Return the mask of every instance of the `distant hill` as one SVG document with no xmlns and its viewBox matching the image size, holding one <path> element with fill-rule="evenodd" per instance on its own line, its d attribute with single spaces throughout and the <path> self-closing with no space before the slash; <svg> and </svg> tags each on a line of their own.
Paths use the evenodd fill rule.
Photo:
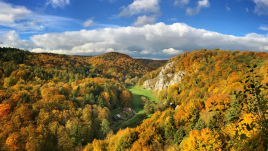
<svg viewBox="0 0 268 151">
<path fill-rule="evenodd" d="M 167 60 L 154 60 L 146 59 L 142 59 L 134 58 L 143 64 L 148 66 L 150 69 L 155 70 L 164 65 L 169 61 Z"/>
<path fill-rule="evenodd" d="M 88 59 L 88 62 L 98 69 L 103 70 L 103 74 L 114 76 L 116 76 L 119 78 L 124 78 L 127 76 L 129 77 L 130 75 L 133 79 L 136 76 L 140 77 L 142 75 L 150 71 L 150 68 L 139 61 L 125 54 L 120 53 L 116 52 L 110 52 L 102 55 L 92 57 L 91 59 Z"/>
</svg>

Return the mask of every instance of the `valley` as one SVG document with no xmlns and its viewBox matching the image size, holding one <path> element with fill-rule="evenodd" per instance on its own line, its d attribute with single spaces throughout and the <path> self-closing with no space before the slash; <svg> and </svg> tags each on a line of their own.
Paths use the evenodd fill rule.
<svg viewBox="0 0 268 151">
<path fill-rule="evenodd" d="M 47 53 L 34 53 L 13 48 L 0 48 L 0 137 L 1 151 L 33 149 L 43 151 L 50 150 L 63 151 L 84 150 L 82 151 L 133 150 L 200 150 L 240 150 L 244 148 L 251 148 L 248 150 L 263 150 L 267 130 L 266 127 L 268 91 L 267 82 L 268 60 L 265 52 L 211 50 L 204 49 L 186 53 L 175 56 L 168 61 L 164 60 L 158 61 L 135 59 L 127 55 L 115 52 L 108 53 L 98 56 L 75 56 Z M 157 64 L 160 68 L 151 68 Z"/>
</svg>

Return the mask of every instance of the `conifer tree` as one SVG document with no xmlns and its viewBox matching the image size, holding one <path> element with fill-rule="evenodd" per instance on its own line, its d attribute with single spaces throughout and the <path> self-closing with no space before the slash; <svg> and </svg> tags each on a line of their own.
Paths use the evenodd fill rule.
<svg viewBox="0 0 268 151">
<path fill-rule="evenodd" d="M 204 128 L 204 124 L 202 118 L 199 118 L 199 119 L 194 128 L 195 130 L 199 130 L 200 131 Z"/>
<path fill-rule="evenodd" d="M 96 92 L 99 92 L 99 88 L 97 83 L 96 82 L 94 87 Z"/>
<path fill-rule="evenodd" d="M 176 132 L 174 136 L 173 144 L 178 144 L 179 145 L 182 141 L 185 135 L 185 130 L 184 132 L 183 126 L 180 126 L 178 130 Z"/>
<path fill-rule="evenodd" d="M 105 83 L 104 90 L 105 92 L 109 92 L 109 88 L 107 84 L 108 83 Z"/>
<path fill-rule="evenodd" d="M 228 109 L 226 114 L 225 115 L 225 119 L 226 117 L 227 124 L 233 122 L 235 120 L 239 119 L 240 109 L 239 104 L 239 100 L 235 98 L 234 98 L 231 103 L 231 107 Z"/>
<path fill-rule="evenodd" d="M 111 129 L 110 128 L 110 124 L 107 119 L 104 119 L 101 124 L 101 133 L 102 131 L 103 135 L 106 135 Z"/>
<path fill-rule="evenodd" d="M 98 106 L 103 107 L 104 107 L 103 99 L 99 96 L 98 99 Z"/>
<path fill-rule="evenodd" d="M 174 121 L 172 117 L 168 117 L 165 122 L 165 138 L 168 139 L 173 138 L 175 130 L 174 125 Z"/>
</svg>

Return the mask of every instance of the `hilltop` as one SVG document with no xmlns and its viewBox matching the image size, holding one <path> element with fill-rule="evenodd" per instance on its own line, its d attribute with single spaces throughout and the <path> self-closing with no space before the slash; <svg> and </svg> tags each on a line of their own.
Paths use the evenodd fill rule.
<svg viewBox="0 0 268 151">
<path fill-rule="evenodd" d="M 101 70 L 104 70 L 103 74 L 107 75 L 105 76 L 110 76 L 115 77 L 119 79 L 123 79 L 127 77 L 133 78 L 137 77 L 141 77 L 141 75 L 145 74 L 148 72 L 152 71 L 153 69 L 151 66 L 151 64 L 147 64 L 147 62 L 141 62 L 140 60 L 136 59 L 133 58 L 125 54 L 120 53 L 116 52 L 111 52 L 101 55 L 92 57 L 91 59 L 87 59 L 89 60 L 87 61 L 95 67 Z M 159 62 L 157 61 L 152 61 L 148 60 L 148 62 L 152 63 L 155 62 Z M 164 61 L 159 63 L 161 64 L 161 65 L 165 63 Z M 155 66 L 154 69 L 156 68 Z"/>
<path fill-rule="evenodd" d="M 136 58 L 136 60 L 137 60 L 143 64 L 148 66 L 149 68 L 153 70 L 157 70 L 158 68 L 164 65 L 169 61 L 167 60 L 156 60 L 144 59 L 140 59 Z"/>
</svg>

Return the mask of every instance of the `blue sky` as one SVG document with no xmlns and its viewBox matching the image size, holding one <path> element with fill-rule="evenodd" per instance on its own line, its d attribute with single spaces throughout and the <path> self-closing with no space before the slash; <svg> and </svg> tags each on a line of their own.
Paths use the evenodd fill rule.
<svg viewBox="0 0 268 151">
<path fill-rule="evenodd" d="M 156 59 L 167 59 L 175 55 L 188 51 L 203 49 L 211 49 L 216 48 L 232 50 L 268 51 L 268 0 L 41 0 L 37 1 L 7 0 L 0 0 L 0 46 L 19 48 L 35 52 L 48 52 L 69 54 L 92 55 L 96 55 L 112 51 L 122 52 L 128 54 L 133 57 Z"/>
</svg>

